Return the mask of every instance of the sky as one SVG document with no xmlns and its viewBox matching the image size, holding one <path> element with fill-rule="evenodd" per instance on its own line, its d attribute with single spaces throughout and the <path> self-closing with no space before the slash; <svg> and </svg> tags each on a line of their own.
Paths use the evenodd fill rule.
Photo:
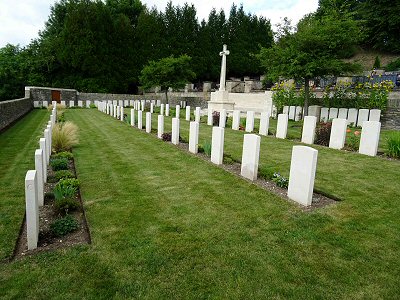
<svg viewBox="0 0 400 300">
<path fill-rule="evenodd" d="M 37 38 L 39 30 L 43 30 L 46 21 L 50 13 L 50 7 L 57 1 L 53 0 L 0 0 L 0 47 L 4 47 L 8 43 L 16 45 L 25 46 L 33 39 Z M 271 20 L 271 24 L 275 25 L 280 22 L 283 17 L 287 17 L 292 20 L 292 24 L 296 24 L 305 14 L 315 11 L 318 5 L 318 0 L 241 0 L 234 2 L 238 5 L 243 4 L 245 13 L 250 13 L 265 17 Z M 182 5 L 186 2 L 195 4 L 199 21 L 204 18 L 206 19 L 213 6 L 218 10 L 223 9 L 228 16 L 233 0 L 221 0 L 217 1 L 213 0 L 172 0 L 174 5 Z M 164 10 L 168 0 L 143 0 L 141 1 L 149 7 L 155 6 L 160 10 Z"/>
</svg>

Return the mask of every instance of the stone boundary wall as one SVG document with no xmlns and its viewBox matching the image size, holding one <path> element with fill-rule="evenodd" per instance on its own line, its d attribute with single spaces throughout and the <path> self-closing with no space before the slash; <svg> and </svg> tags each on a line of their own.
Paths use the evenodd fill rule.
<svg viewBox="0 0 400 300">
<path fill-rule="evenodd" d="M 386 129 L 391 129 L 400 130 L 400 93 L 398 92 L 390 92 L 389 95 L 387 110 L 382 114 L 382 127 Z"/>
<path fill-rule="evenodd" d="M 6 128 L 22 117 L 26 114 L 33 109 L 33 104 L 30 98 L 26 96 L 26 98 L 17 99 L 13 100 L 3 101 L 0 102 L 0 132 Z"/>
</svg>

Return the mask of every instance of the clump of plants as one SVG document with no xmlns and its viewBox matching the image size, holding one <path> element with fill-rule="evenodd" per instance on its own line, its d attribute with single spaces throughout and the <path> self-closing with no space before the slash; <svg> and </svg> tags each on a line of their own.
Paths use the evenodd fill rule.
<svg viewBox="0 0 400 300">
<path fill-rule="evenodd" d="M 68 159 L 64 158 L 52 158 L 50 161 L 50 165 L 53 171 L 66 170 L 68 169 Z"/>
<path fill-rule="evenodd" d="M 91 108 L 96 108 L 96 105 L 92 103 L 88 106 Z"/>
<path fill-rule="evenodd" d="M 60 123 L 66 122 L 65 121 L 65 117 L 64 112 L 57 114 L 57 122 Z"/>
<path fill-rule="evenodd" d="M 69 187 L 69 186 L 75 189 L 76 191 L 80 186 L 80 181 L 78 179 L 74 178 L 64 178 L 59 181 L 57 185 L 61 186 L 63 188 Z"/>
<path fill-rule="evenodd" d="M 75 187 L 68 185 L 65 186 L 59 183 L 55 186 L 55 187 L 53 191 L 55 198 L 55 207 L 57 212 L 64 215 L 71 211 L 72 211 L 76 210 L 79 206 L 78 202 L 75 199 L 75 197 L 77 190 Z"/>
<path fill-rule="evenodd" d="M 75 177 L 73 173 L 71 171 L 67 170 L 58 170 L 60 171 L 56 171 L 54 175 L 55 180 L 58 181 L 62 179 L 73 178 Z"/>
<path fill-rule="evenodd" d="M 235 161 L 232 157 L 232 156 L 228 154 L 224 154 L 223 157 L 223 164 L 234 164 L 235 162 Z"/>
<path fill-rule="evenodd" d="M 258 172 L 258 177 L 262 178 L 266 180 L 271 180 L 273 177 L 275 173 L 274 170 L 268 167 L 259 167 Z"/>
<path fill-rule="evenodd" d="M 289 179 L 285 177 L 279 173 L 274 173 L 272 179 L 273 182 L 279 187 L 287 189 L 288 187 Z"/>
<path fill-rule="evenodd" d="M 59 237 L 63 236 L 78 229 L 79 228 L 79 224 L 77 220 L 72 216 L 70 215 L 66 215 L 66 216 L 56 220 L 50 226 L 51 231 L 54 236 Z"/>
<path fill-rule="evenodd" d="M 207 156 L 211 156 L 211 143 L 208 141 L 204 142 L 204 143 L 202 147 L 204 151 L 204 152 Z"/>
<path fill-rule="evenodd" d="M 52 133 L 52 146 L 54 151 L 57 152 L 67 151 L 71 150 L 73 146 L 77 145 L 79 141 L 78 138 L 78 128 L 73 122 L 68 121 L 63 123 L 59 123 L 54 126 Z"/>
<path fill-rule="evenodd" d="M 170 132 L 165 132 L 167 133 L 163 133 L 162 136 L 162 140 L 165 141 L 170 142 L 172 137 L 172 133 Z"/>
<path fill-rule="evenodd" d="M 349 129 L 347 131 L 348 134 L 346 138 L 346 148 L 349 150 L 354 151 L 358 151 L 360 142 L 360 131 L 357 131 L 357 130 L 353 132 Z"/>
<path fill-rule="evenodd" d="M 330 138 L 332 124 L 330 123 L 319 123 L 316 130 L 315 143 L 316 144 L 322 145 L 325 146 L 329 146 L 329 142 Z"/>
<path fill-rule="evenodd" d="M 57 153 L 53 155 L 52 154 L 52 158 L 68 158 L 66 159 L 71 160 L 73 159 L 73 155 L 72 152 L 64 151 Z"/>
<path fill-rule="evenodd" d="M 390 157 L 396 158 L 400 158 L 400 132 L 397 131 L 390 134 L 387 139 L 387 155 Z"/>
</svg>

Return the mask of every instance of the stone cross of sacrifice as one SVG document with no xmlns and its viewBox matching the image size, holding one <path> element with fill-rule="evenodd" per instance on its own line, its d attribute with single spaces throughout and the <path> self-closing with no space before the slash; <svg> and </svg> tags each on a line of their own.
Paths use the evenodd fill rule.
<svg viewBox="0 0 400 300">
<path fill-rule="evenodd" d="M 220 79 L 220 84 L 219 91 L 225 91 L 226 72 L 226 56 L 230 54 L 229 50 L 227 50 L 227 46 L 225 43 L 223 46 L 223 51 L 220 52 L 219 55 L 222 56 L 221 70 Z"/>
</svg>

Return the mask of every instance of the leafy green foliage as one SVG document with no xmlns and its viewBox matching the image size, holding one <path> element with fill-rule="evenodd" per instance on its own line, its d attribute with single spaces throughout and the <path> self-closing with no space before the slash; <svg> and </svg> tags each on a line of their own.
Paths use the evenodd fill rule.
<svg viewBox="0 0 400 300">
<path fill-rule="evenodd" d="M 279 187 L 287 189 L 288 187 L 289 179 L 285 177 L 279 173 L 274 173 L 272 179 L 273 182 Z"/>
<path fill-rule="evenodd" d="M 211 156 L 211 142 L 207 141 L 205 141 L 203 145 L 204 152 L 207 156 Z"/>
<path fill-rule="evenodd" d="M 75 177 L 73 173 L 71 171 L 67 170 L 58 170 L 60 171 L 56 171 L 54 176 L 57 182 L 58 181 L 61 179 L 69 178 L 73 178 Z"/>
<path fill-rule="evenodd" d="M 64 158 L 52 158 L 50 161 L 50 165 L 53 171 L 66 170 L 68 169 L 68 159 Z"/>
<path fill-rule="evenodd" d="M 373 66 L 374 69 L 379 69 L 381 66 L 381 62 L 379 56 L 376 56 L 375 59 Z"/>
<path fill-rule="evenodd" d="M 59 237 L 63 236 L 78 229 L 79 228 L 79 224 L 77 220 L 72 216 L 70 215 L 66 215 L 65 217 L 58 219 L 51 224 L 50 227 L 52 232 L 54 236 Z"/>
<path fill-rule="evenodd" d="M 71 211 L 75 210 L 79 207 L 79 203 L 75 199 L 77 191 L 77 187 L 73 183 L 77 181 L 77 179 L 61 179 L 56 185 L 53 191 L 55 198 L 55 207 L 57 211 L 61 214 L 65 214 Z"/>
<path fill-rule="evenodd" d="M 272 179 L 275 173 L 273 169 L 269 167 L 265 167 L 261 166 L 258 170 L 258 177 L 262 178 L 266 180 L 268 180 Z"/>
<path fill-rule="evenodd" d="M 355 132 L 349 131 L 346 137 L 345 147 L 349 150 L 354 151 L 358 151 L 360 142 L 360 132 L 358 131 L 353 131 Z"/>
<path fill-rule="evenodd" d="M 73 158 L 73 153 L 71 152 L 65 151 L 61 151 L 63 152 L 59 152 L 53 155 L 52 154 L 52 158 L 67 158 L 68 160 L 72 160 Z"/>
<path fill-rule="evenodd" d="M 400 58 L 398 59 L 397 59 L 393 61 L 388 64 L 387 65 L 385 68 L 386 71 L 395 71 L 400 70 Z"/>
<path fill-rule="evenodd" d="M 74 188 L 76 191 L 80 186 L 80 181 L 78 179 L 74 178 L 64 178 L 59 181 L 57 185 L 60 186 L 62 187 L 60 188 L 65 188 L 70 187 Z"/>
<path fill-rule="evenodd" d="M 396 158 L 400 158 L 400 132 L 396 131 L 398 132 L 395 132 L 391 133 L 387 139 L 387 155 L 390 157 Z"/>
</svg>

